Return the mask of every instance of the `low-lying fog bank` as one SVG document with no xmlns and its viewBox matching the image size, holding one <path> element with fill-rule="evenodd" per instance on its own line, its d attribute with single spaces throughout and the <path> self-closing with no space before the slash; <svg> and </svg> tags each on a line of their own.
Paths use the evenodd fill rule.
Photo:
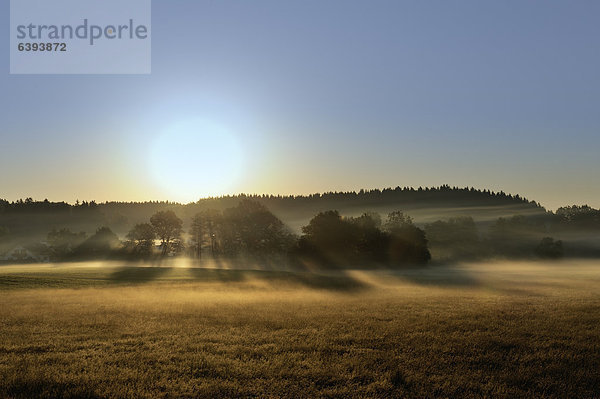
<svg viewBox="0 0 600 399">
<path fill-rule="evenodd" d="M 172 259 L 158 264 L 115 262 L 87 262 L 23 265 L 7 265 L 0 267 L 0 289 L 37 288 L 72 288 L 153 284 L 181 284 L 181 288 L 202 284 L 206 290 L 219 285 L 219 289 L 234 289 L 259 288 L 270 291 L 278 289 L 305 288 L 345 292 L 400 291 L 409 287 L 476 290 L 487 291 L 553 294 L 566 289 L 575 292 L 592 292 L 600 280 L 600 260 L 566 260 L 549 262 L 537 261 L 503 261 L 442 264 L 392 270 L 388 269 L 310 270 L 279 269 L 271 265 L 266 267 L 257 262 L 235 263 L 207 261 L 200 263 L 183 259 Z"/>
</svg>

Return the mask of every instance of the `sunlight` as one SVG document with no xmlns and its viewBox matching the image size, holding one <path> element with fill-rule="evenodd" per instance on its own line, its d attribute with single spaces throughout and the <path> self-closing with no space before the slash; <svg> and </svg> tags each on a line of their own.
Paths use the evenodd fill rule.
<svg viewBox="0 0 600 399">
<path fill-rule="evenodd" d="M 189 202 L 196 201 L 201 197 L 222 195 L 234 189 L 241 176 L 243 160 L 242 150 L 239 142 L 228 130 L 221 126 L 199 119 L 193 119 L 175 124 L 158 136 L 152 143 L 149 156 L 150 170 L 152 178 L 168 197 L 181 202 Z"/>
</svg>

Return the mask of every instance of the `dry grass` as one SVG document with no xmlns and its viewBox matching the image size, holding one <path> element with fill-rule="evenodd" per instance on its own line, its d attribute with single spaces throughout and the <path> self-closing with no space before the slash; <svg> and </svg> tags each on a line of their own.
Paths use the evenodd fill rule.
<svg viewBox="0 0 600 399">
<path fill-rule="evenodd" d="M 0 395 L 4 397 L 90 398 L 233 397 L 524 397 L 591 398 L 600 396 L 600 298 L 599 294 L 600 266 L 591 261 L 547 266 L 533 263 L 510 264 L 502 263 L 391 272 L 351 272 L 344 275 L 176 268 L 129 268 L 110 265 L 14 266 L 0 268 Z"/>
</svg>

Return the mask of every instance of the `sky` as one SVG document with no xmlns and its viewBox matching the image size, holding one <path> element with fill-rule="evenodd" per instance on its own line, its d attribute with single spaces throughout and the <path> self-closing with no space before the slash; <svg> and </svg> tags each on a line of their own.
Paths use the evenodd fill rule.
<svg viewBox="0 0 600 399">
<path fill-rule="evenodd" d="M 519 194 L 550 208 L 581 203 L 600 208 L 600 22 L 600 1 L 453 1 L 343 0 L 261 1 L 153 0 L 152 5 L 152 72 L 148 75 L 9 75 L 9 28 L 2 29 L 6 39 L 0 41 L 0 198 L 11 200 L 28 197 L 71 202 L 77 200 L 118 201 L 169 200 L 188 202 L 205 196 L 240 193 L 304 194 L 317 192 L 405 186 L 470 186 Z M 1 2 L 0 17 L 9 25 L 9 1 Z"/>
</svg>

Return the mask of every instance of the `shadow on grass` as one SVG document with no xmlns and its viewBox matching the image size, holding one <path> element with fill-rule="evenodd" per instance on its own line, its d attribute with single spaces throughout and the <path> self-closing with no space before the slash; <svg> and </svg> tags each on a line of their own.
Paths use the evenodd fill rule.
<svg viewBox="0 0 600 399">
<path fill-rule="evenodd" d="M 301 286 L 312 289 L 342 291 L 355 291 L 369 288 L 366 284 L 349 276 L 344 273 L 340 272 L 325 275 L 308 272 L 299 272 L 277 271 L 268 269 L 262 270 L 209 269 L 200 268 L 189 268 L 188 272 L 194 279 L 206 282 L 213 282 L 234 283 L 254 280 L 263 282 L 275 287 L 280 287 L 284 285 L 293 286 Z"/>
<path fill-rule="evenodd" d="M 471 274 L 461 269 L 451 265 L 445 265 L 425 266 L 403 269 L 398 269 L 390 271 L 389 275 L 398 279 L 420 285 L 427 286 L 450 287 L 477 287 L 482 283 Z"/>
<path fill-rule="evenodd" d="M 186 269 L 194 280 L 207 281 L 230 282 L 241 282 L 246 280 L 246 276 L 245 272 L 241 270 L 227 269 L 211 269 L 196 267 Z"/>
<path fill-rule="evenodd" d="M 128 266 L 122 267 L 110 274 L 109 278 L 112 282 L 119 283 L 146 283 L 157 279 L 164 275 L 168 272 L 172 270 L 172 268 L 166 267 L 147 267 Z"/>
<path fill-rule="evenodd" d="M 289 286 L 299 286 L 312 289 L 345 292 L 352 292 L 371 288 L 368 283 L 352 276 L 349 270 L 345 270 L 339 265 L 335 268 L 312 269 L 310 264 L 298 262 L 285 265 L 281 261 L 265 259 L 246 259 L 241 262 L 229 260 L 214 259 L 207 263 L 198 263 L 196 267 L 189 267 L 185 269 L 162 266 L 149 267 L 125 266 L 117 269 L 110 274 L 109 280 L 114 283 L 126 283 L 139 284 L 154 281 L 175 270 L 182 271 L 184 275 L 175 274 L 185 280 L 192 280 L 204 282 L 237 283 L 259 281 L 274 287 Z M 434 265 L 387 269 L 383 268 L 379 265 L 369 265 L 361 270 L 384 271 L 386 278 L 395 279 L 424 286 L 453 287 L 477 287 L 483 284 L 472 274 L 457 266 L 449 264 Z M 282 266 L 288 266 L 289 270 L 281 270 Z"/>
<path fill-rule="evenodd" d="M 463 269 L 458 265 L 451 263 L 443 263 L 423 265 L 415 264 L 397 265 L 385 263 L 369 262 L 361 262 L 350 264 L 328 257 L 321 259 L 316 259 L 316 262 L 311 263 L 310 259 L 295 259 L 291 264 L 295 270 L 304 270 L 308 271 L 312 270 L 316 267 L 323 267 L 329 270 L 336 271 L 342 280 L 346 280 L 348 284 L 359 286 L 365 284 L 360 281 L 351 278 L 348 274 L 348 270 L 355 270 L 378 273 L 383 272 L 386 278 L 395 279 L 420 285 L 427 286 L 454 287 L 473 287 L 480 286 L 481 282 L 471 273 Z M 310 271 L 304 275 L 311 275 Z"/>
<path fill-rule="evenodd" d="M 286 273 L 279 273 L 270 280 L 278 284 L 287 283 L 301 285 L 308 288 L 314 289 L 351 292 L 363 290 L 369 288 L 367 284 L 348 275 L 342 272 L 337 272 L 334 274 L 323 275 L 309 272 L 299 273 L 288 272 Z"/>
</svg>

